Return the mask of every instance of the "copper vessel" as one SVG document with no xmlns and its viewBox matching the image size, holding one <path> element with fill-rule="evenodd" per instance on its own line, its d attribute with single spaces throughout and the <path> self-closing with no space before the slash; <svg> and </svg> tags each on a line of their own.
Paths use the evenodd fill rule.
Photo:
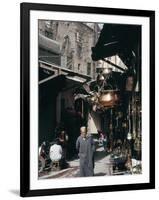
<svg viewBox="0 0 159 200">
<path fill-rule="evenodd" d="M 115 106 L 119 104 L 120 96 L 120 94 L 118 90 L 103 90 L 99 96 L 98 99 L 99 104 L 105 107 L 111 107 Z"/>
</svg>

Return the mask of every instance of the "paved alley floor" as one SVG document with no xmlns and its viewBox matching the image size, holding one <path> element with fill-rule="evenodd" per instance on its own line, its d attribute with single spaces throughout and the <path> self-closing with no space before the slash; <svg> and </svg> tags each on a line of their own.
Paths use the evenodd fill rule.
<svg viewBox="0 0 159 200">
<path fill-rule="evenodd" d="M 110 155 L 107 155 L 103 147 L 101 147 L 97 149 L 95 153 L 95 161 L 94 176 L 102 176 L 111 175 L 112 171 L 112 167 L 110 161 Z M 69 166 L 68 168 L 62 170 L 56 171 L 51 171 L 46 174 L 43 175 L 38 178 L 41 179 L 45 179 L 58 178 L 75 177 L 79 177 L 79 159 L 76 159 L 68 162 Z"/>
</svg>

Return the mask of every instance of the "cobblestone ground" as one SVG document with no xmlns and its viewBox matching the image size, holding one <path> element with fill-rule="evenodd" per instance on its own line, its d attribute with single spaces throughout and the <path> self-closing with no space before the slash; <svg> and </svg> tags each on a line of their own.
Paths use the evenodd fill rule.
<svg viewBox="0 0 159 200">
<path fill-rule="evenodd" d="M 112 168 L 110 162 L 110 155 L 107 155 L 103 147 L 101 147 L 97 149 L 95 153 L 95 161 L 94 176 L 100 176 L 111 175 L 112 171 Z M 67 162 L 69 163 L 69 167 L 66 169 L 61 170 L 57 171 L 52 171 L 45 173 L 41 174 L 39 178 L 40 179 L 46 179 L 57 178 L 74 177 L 79 177 L 79 159 L 74 159 L 74 160 Z"/>
</svg>

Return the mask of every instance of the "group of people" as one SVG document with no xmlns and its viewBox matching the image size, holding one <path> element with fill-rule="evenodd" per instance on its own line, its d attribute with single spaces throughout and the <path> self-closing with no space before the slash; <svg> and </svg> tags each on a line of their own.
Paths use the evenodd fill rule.
<svg viewBox="0 0 159 200">
<path fill-rule="evenodd" d="M 61 168 L 63 168 L 67 166 L 66 157 L 67 152 L 67 148 L 68 136 L 64 130 L 62 130 L 57 138 L 56 138 L 51 146 L 47 145 L 46 146 L 46 142 L 43 142 L 39 148 L 39 159 L 41 162 L 41 164 L 42 166 L 40 171 L 45 168 L 46 162 L 49 158 L 51 160 L 51 164 L 55 162 L 59 162 L 60 169 Z"/>
<path fill-rule="evenodd" d="M 76 149 L 78 153 L 79 159 L 80 177 L 94 176 L 94 158 L 95 146 L 94 141 L 91 135 L 87 133 L 87 128 L 84 126 L 80 128 L 80 136 L 77 138 L 76 143 Z M 66 133 L 67 132 L 62 131 L 59 137 L 59 138 L 56 139 L 56 143 L 50 147 L 50 157 L 52 161 L 57 160 L 61 161 L 61 163 L 63 163 L 66 157 L 67 149 L 67 145 L 68 137 Z"/>
<path fill-rule="evenodd" d="M 78 154 L 79 160 L 79 175 L 80 177 L 84 177 L 93 176 L 94 174 L 95 160 L 94 158 L 96 147 L 94 140 L 92 136 L 92 135 L 87 132 L 87 127 L 83 126 L 80 129 L 80 134 L 76 141 L 75 147 Z M 67 159 L 67 155 L 68 141 L 69 139 L 67 134 L 66 131 L 62 130 L 51 146 L 49 146 L 49 150 L 47 152 L 46 147 L 46 142 L 43 142 L 39 149 L 39 158 L 41 161 L 43 167 L 43 169 L 46 163 L 46 160 L 47 154 L 52 163 L 57 162 L 59 162 L 60 168 L 62 169 L 68 166 Z M 109 149 L 107 143 L 107 137 L 102 131 L 98 131 L 98 146 L 102 146 L 104 147 L 104 151 L 109 152 Z M 122 147 L 122 144 L 118 141 L 114 144 L 114 148 L 119 150 L 119 147 Z M 130 168 L 130 157 L 129 155 L 126 165 L 127 168 Z"/>
<path fill-rule="evenodd" d="M 76 143 L 76 149 L 78 153 L 79 159 L 80 177 L 94 176 L 94 158 L 95 146 L 94 141 L 91 135 L 87 133 L 87 128 L 84 126 L 80 128 L 80 136 L 77 138 Z M 49 156 L 51 160 L 52 163 L 56 161 L 58 161 L 60 162 L 60 166 L 64 166 L 66 164 L 67 148 L 68 136 L 65 131 L 61 131 L 60 135 L 56 138 L 54 142 L 50 147 L 49 152 Z M 43 146 L 39 148 L 39 156 L 42 157 L 44 156 L 44 144 L 41 145 Z"/>
</svg>

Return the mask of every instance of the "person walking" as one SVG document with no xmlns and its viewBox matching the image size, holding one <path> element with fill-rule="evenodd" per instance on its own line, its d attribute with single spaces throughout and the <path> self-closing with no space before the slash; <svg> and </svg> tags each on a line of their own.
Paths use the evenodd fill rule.
<svg viewBox="0 0 159 200">
<path fill-rule="evenodd" d="M 80 176 L 82 177 L 93 176 L 94 174 L 94 155 L 95 147 L 94 142 L 92 136 L 87 134 L 87 128 L 84 126 L 80 128 L 80 135 L 77 139 L 76 144 L 76 149 L 77 149 L 80 161 Z"/>
</svg>

